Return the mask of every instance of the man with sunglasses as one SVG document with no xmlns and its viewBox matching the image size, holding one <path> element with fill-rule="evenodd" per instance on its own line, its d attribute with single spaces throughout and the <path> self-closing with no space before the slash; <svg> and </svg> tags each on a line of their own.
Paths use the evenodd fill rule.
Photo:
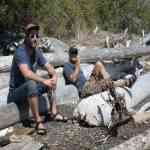
<svg viewBox="0 0 150 150">
<path fill-rule="evenodd" d="M 11 69 L 10 82 L 8 98 L 8 103 L 13 102 L 14 102 L 19 106 L 23 101 L 28 100 L 34 119 L 35 117 L 37 133 L 40 134 L 46 134 L 46 129 L 43 124 L 42 122 L 43 122 L 39 113 L 38 106 L 38 101 L 42 95 L 42 94 L 46 92 L 49 93 L 53 93 L 51 97 L 51 102 L 50 100 L 51 106 L 48 115 L 49 118 L 52 119 L 59 121 L 67 121 L 67 118 L 63 116 L 59 113 L 58 112 L 56 105 L 56 100 L 55 91 L 56 87 L 57 77 L 56 73 L 52 65 L 47 62 L 42 53 L 38 48 L 38 40 L 39 28 L 40 28 L 37 24 L 29 23 L 25 28 L 25 37 L 23 45 L 17 49 L 16 50 L 14 55 Z M 48 79 L 41 77 L 36 74 L 36 70 L 37 66 L 40 66 L 47 70 L 48 74 L 50 78 Z M 23 105 L 25 104 L 24 102 Z"/>
</svg>

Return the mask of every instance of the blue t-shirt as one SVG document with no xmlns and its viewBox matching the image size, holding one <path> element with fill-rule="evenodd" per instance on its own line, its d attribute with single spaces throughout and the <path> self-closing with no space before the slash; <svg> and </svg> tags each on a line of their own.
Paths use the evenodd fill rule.
<svg viewBox="0 0 150 150">
<path fill-rule="evenodd" d="M 20 70 L 19 69 L 18 65 L 21 64 L 27 64 L 30 69 L 34 72 L 36 72 L 37 67 L 38 65 L 41 66 L 45 65 L 47 63 L 45 58 L 44 57 L 42 53 L 39 49 L 35 49 L 33 54 L 34 55 L 30 56 L 27 51 L 24 47 L 20 47 L 16 49 L 13 59 L 11 68 L 10 77 L 10 89 L 12 90 L 19 87 L 20 85 L 24 84 L 27 80 L 22 74 Z"/>
<path fill-rule="evenodd" d="M 70 63 L 65 63 L 64 66 L 63 70 L 63 74 L 65 79 L 66 84 L 72 84 L 76 86 L 79 92 L 79 95 L 87 79 L 85 77 L 82 70 L 80 68 L 80 72 L 78 77 L 76 81 L 74 81 L 74 82 L 69 80 L 70 73 L 71 75 L 73 73 L 75 69 L 75 65 Z"/>
</svg>

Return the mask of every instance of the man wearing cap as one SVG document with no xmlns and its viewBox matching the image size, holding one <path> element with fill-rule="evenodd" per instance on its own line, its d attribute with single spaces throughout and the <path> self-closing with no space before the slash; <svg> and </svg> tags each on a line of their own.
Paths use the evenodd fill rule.
<svg viewBox="0 0 150 150">
<path fill-rule="evenodd" d="M 95 65 L 90 65 L 89 68 L 91 71 L 88 79 L 85 75 L 85 74 L 81 68 L 80 63 L 80 59 L 78 53 L 78 49 L 74 47 L 71 47 L 69 50 L 69 62 L 65 63 L 64 66 L 63 73 L 65 80 L 66 84 L 72 84 L 76 86 L 78 90 L 79 94 L 80 97 L 82 98 L 98 93 L 108 89 L 109 88 L 110 88 L 113 86 L 129 86 L 136 80 L 133 78 L 127 79 L 125 80 L 121 79 L 116 81 L 112 81 L 110 77 L 103 64 L 99 61 L 97 61 Z"/>
<path fill-rule="evenodd" d="M 63 116 L 57 111 L 56 105 L 55 88 L 56 88 L 57 76 L 55 71 L 52 65 L 47 62 L 42 53 L 37 47 L 38 47 L 38 38 L 39 26 L 36 24 L 31 23 L 26 26 L 25 31 L 25 38 L 24 42 L 22 46 L 16 49 L 13 59 L 11 70 L 10 81 L 9 91 L 8 98 L 8 103 L 13 102 L 14 102 L 19 105 L 21 101 L 24 101 L 28 99 L 30 107 L 31 107 L 32 114 L 36 121 L 36 125 L 37 133 L 41 134 L 45 134 L 46 133 L 46 129 L 43 124 L 42 121 L 40 114 L 39 116 L 38 104 L 38 100 L 40 100 L 40 97 L 43 93 L 51 91 L 53 94 L 51 102 L 52 104 L 50 108 L 49 114 L 48 114 L 51 119 L 53 118 L 54 119 L 63 121 L 65 120 Z M 40 66 L 47 70 L 48 74 L 50 78 L 48 79 L 41 77 L 36 74 L 36 70 L 37 66 Z"/>
</svg>

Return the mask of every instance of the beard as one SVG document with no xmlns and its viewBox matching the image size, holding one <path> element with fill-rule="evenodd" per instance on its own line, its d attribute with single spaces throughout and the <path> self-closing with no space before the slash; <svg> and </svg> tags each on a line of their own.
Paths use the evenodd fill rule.
<svg viewBox="0 0 150 150">
<path fill-rule="evenodd" d="M 25 45 L 30 48 L 35 48 L 33 49 L 37 48 L 38 45 L 38 41 L 36 40 L 33 41 L 28 38 L 26 38 L 25 41 Z"/>
<path fill-rule="evenodd" d="M 70 62 L 73 64 L 77 63 L 76 62 L 76 61 L 70 58 Z"/>
<path fill-rule="evenodd" d="M 31 42 L 31 44 L 32 48 L 36 48 L 38 45 L 38 44 L 37 40 L 35 40 Z"/>
</svg>

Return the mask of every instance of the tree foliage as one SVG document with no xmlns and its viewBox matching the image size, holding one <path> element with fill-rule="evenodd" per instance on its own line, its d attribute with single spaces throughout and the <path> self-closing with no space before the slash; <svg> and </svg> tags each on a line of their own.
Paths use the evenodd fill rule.
<svg viewBox="0 0 150 150">
<path fill-rule="evenodd" d="M 26 22 L 28 22 L 34 18 L 36 18 L 40 24 L 42 28 L 44 33 L 50 35 L 59 37 L 70 36 L 68 35 L 76 36 L 77 32 L 88 30 L 88 31 L 93 30 L 98 25 L 101 29 L 115 31 L 115 32 L 123 30 L 128 27 L 130 32 L 139 33 L 142 29 L 149 30 L 150 26 L 150 5 L 148 0 L 105 0 L 29 0 L 31 1 L 23 0 L 0 0 L 0 29 L 19 29 L 23 27 Z"/>
</svg>

